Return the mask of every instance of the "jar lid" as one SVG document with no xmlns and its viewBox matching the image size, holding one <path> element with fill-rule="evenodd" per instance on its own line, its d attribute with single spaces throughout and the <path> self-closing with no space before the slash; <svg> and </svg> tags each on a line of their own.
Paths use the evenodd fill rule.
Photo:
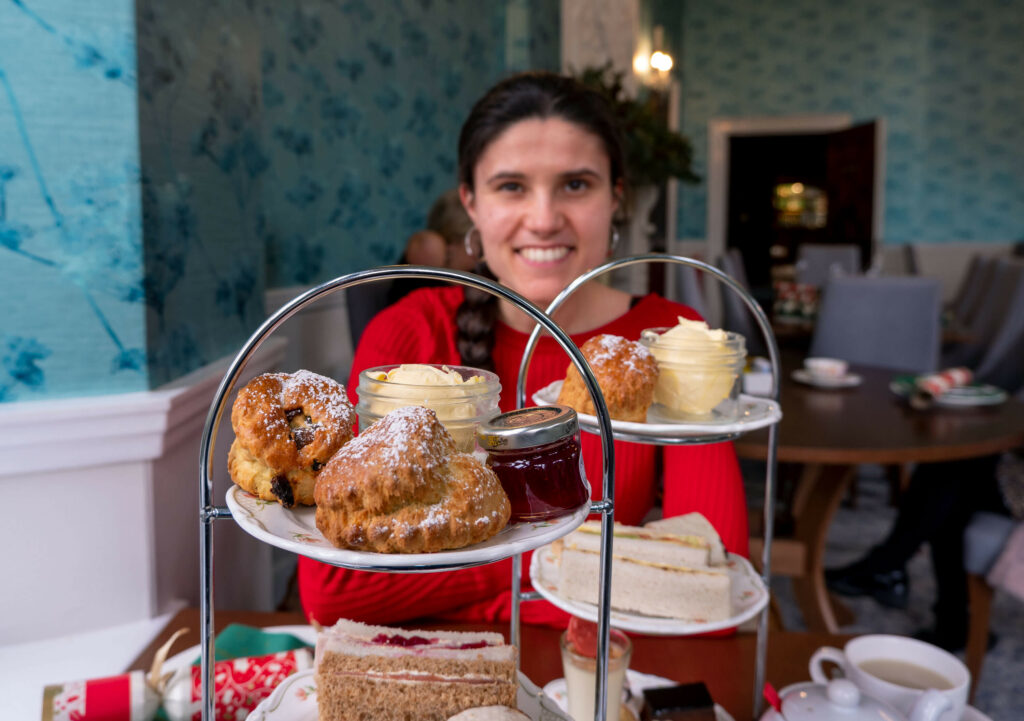
<svg viewBox="0 0 1024 721">
<path fill-rule="evenodd" d="M 487 450 L 506 450 L 527 448 L 555 442 L 576 434 L 578 430 L 577 412 L 568 406 L 550 405 L 515 410 L 497 415 L 481 423 L 477 430 L 477 436 L 480 446 Z"/>
</svg>

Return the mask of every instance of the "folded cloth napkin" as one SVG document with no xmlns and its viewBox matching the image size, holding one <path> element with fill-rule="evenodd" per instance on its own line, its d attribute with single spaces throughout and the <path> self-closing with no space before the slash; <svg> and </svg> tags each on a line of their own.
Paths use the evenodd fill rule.
<svg viewBox="0 0 1024 721">
<path fill-rule="evenodd" d="M 996 588 L 1005 590 L 1024 602 L 1024 522 L 1017 524 L 1011 533 L 999 556 L 987 576 L 988 583 Z"/>
<path fill-rule="evenodd" d="M 237 658 L 259 656 L 302 648 L 310 645 L 290 633 L 270 632 L 240 624 L 230 624 L 215 636 L 215 661 L 219 661 Z M 200 659 L 198 655 L 192 665 L 200 665 Z"/>
</svg>

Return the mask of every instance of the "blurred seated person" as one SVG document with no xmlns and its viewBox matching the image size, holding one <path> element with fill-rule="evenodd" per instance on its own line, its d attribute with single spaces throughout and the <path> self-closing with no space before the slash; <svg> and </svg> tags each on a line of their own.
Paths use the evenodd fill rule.
<svg viewBox="0 0 1024 721">
<path fill-rule="evenodd" d="M 396 263 L 437 267 L 473 272 L 477 260 L 468 252 L 466 238 L 473 225 L 461 203 L 457 189 L 453 188 L 443 193 L 436 199 L 427 216 L 426 228 L 412 234 L 408 239 L 403 254 Z M 446 283 L 438 280 L 411 278 L 392 281 L 387 296 L 387 305 L 392 304 L 416 289 Z"/>
<path fill-rule="evenodd" d="M 581 274 L 606 262 L 619 236 L 612 220 L 621 204 L 627 178 L 621 133 L 605 99 L 571 78 L 548 73 L 526 73 L 503 80 L 474 106 L 460 133 L 458 159 L 461 202 L 474 223 L 464 237 L 479 274 L 494 279 L 543 309 Z M 519 367 L 534 321 L 517 307 L 478 289 L 450 283 L 418 289 L 376 315 L 362 334 L 353 361 L 349 392 L 353 393 L 361 370 L 392 363 L 437 363 L 468 366 L 494 371 L 502 384 L 501 411 L 513 410 Z M 343 617 L 376 624 L 397 624 L 424 617 L 490 622 L 507 621 L 511 610 L 511 560 L 447 572 L 418 574 L 380 573 L 333 567 L 301 555 L 298 570 L 300 597 L 306 616 L 328 625 Z M 748 555 L 748 531 L 745 493 L 736 455 L 731 442 L 667 447 L 615 441 L 615 521 L 639 526 L 660 498 L 665 517 L 698 511 L 715 527 L 730 553 Z M 676 324 L 678 317 L 699 318 L 693 310 L 652 293 L 638 298 L 598 281 L 583 284 L 554 314 L 554 319 L 578 347 L 602 332 L 636 340 L 644 328 Z M 564 378 L 570 361 L 554 337 L 544 336 L 536 344 L 525 389 L 527 398 L 547 384 Z M 602 498 L 602 449 L 599 437 L 584 432 L 580 450 L 594 498 Z M 569 616 L 544 600 L 522 604 L 522 622 L 565 627 Z M 529 588 L 529 553 L 523 562 L 524 588 Z"/>
<path fill-rule="evenodd" d="M 887 537 L 859 560 L 844 567 L 825 570 L 826 585 L 833 592 L 850 597 L 869 596 L 884 607 L 907 609 L 909 598 L 909 580 L 906 565 L 924 543 L 929 545 L 936 588 L 934 606 L 934 626 L 918 630 L 915 637 L 954 652 L 965 648 L 968 627 L 968 602 L 967 577 L 964 561 L 964 532 L 973 514 L 979 511 L 1010 515 L 997 478 L 998 455 L 956 461 L 919 464 L 914 471 L 906 491 L 900 499 L 897 517 Z"/>
</svg>

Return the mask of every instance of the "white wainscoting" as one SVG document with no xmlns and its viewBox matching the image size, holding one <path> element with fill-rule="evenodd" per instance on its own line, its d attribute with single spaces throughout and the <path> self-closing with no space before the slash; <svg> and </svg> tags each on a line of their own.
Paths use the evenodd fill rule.
<svg viewBox="0 0 1024 721">
<path fill-rule="evenodd" d="M 154 618 L 185 605 L 197 605 L 199 596 L 199 536 L 198 457 L 200 437 L 212 399 L 231 359 L 225 358 L 153 392 L 61 400 L 0 404 L 0 492 L 5 500 L 5 519 L 0 528 L 3 612 L 0 617 L 0 646 L 28 642 Z M 249 537 L 230 521 L 215 524 L 215 605 L 225 608 L 271 608 L 274 602 L 270 547 Z M 229 406 L 218 431 L 214 458 L 215 480 L 214 503 L 222 505 L 227 484 L 226 454 L 232 438 Z M 248 363 L 239 385 L 260 372 L 280 368 L 287 344 L 283 336 L 268 339 Z"/>
</svg>

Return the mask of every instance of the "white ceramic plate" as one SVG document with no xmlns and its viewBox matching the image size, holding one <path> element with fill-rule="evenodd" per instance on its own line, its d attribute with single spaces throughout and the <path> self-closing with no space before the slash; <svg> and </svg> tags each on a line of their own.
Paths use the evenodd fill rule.
<svg viewBox="0 0 1024 721">
<path fill-rule="evenodd" d="M 769 595 L 759 575 L 747 560 L 734 554 L 728 554 L 727 564 L 732 583 L 732 606 L 730 618 L 720 621 L 702 622 L 651 616 L 614 610 L 610 613 L 610 625 L 621 630 L 654 635 L 685 635 L 703 633 L 737 626 L 755 616 L 768 603 Z M 537 550 L 531 558 L 530 576 L 534 589 L 556 606 L 572 615 L 596 622 L 598 618 L 598 608 L 596 604 L 565 599 L 558 594 L 559 566 L 550 545 Z"/>
<path fill-rule="evenodd" d="M 971 706 L 967 706 L 961 718 L 961 721 L 992 721 L 992 719 L 979 710 Z"/>
<path fill-rule="evenodd" d="M 624 688 L 622 701 L 632 712 L 635 718 L 639 720 L 643 703 L 643 689 L 664 687 L 678 685 L 675 681 L 659 676 L 642 673 L 631 669 L 626 669 L 628 688 Z M 551 698 L 563 711 L 568 711 L 568 707 L 565 678 L 558 678 L 543 687 L 544 694 Z M 716 702 L 714 706 L 716 721 L 734 721 L 732 716 Z M 624 721 L 620 714 L 620 721 Z"/>
<path fill-rule="evenodd" d="M 795 380 L 802 383 L 820 388 L 826 388 L 833 389 L 854 387 L 859 385 L 862 381 L 861 376 L 854 374 L 847 374 L 843 376 L 832 378 L 813 375 L 805 369 L 800 368 L 793 371 L 791 377 Z"/>
<path fill-rule="evenodd" d="M 404 571 L 408 572 L 445 570 L 489 563 L 537 548 L 566 534 L 580 525 L 588 515 L 589 501 L 569 515 L 550 521 L 510 525 L 486 541 L 460 549 L 433 553 L 407 554 L 390 554 L 339 549 L 329 543 L 315 525 L 315 507 L 286 508 L 275 502 L 264 501 L 234 485 L 227 494 L 227 504 L 235 520 L 246 532 L 271 545 L 333 565 L 356 569 Z"/>
<path fill-rule="evenodd" d="M 992 719 L 982 712 L 972 706 L 967 705 L 961 717 L 960 721 L 992 721 Z M 779 690 L 779 696 L 782 697 L 793 691 L 798 689 L 802 686 L 812 686 L 814 682 L 799 682 L 785 687 Z M 769 707 L 762 716 L 760 721 L 782 721 L 781 716 Z"/>
<path fill-rule="evenodd" d="M 740 414 L 737 419 L 728 421 L 711 419 L 700 422 L 668 422 L 649 410 L 647 422 L 642 423 L 616 420 L 611 421 L 614 437 L 623 436 L 623 440 L 634 440 L 641 439 L 656 443 L 660 440 L 695 438 L 747 432 L 778 422 L 782 416 L 780 407 L 774 400 L 740 394 Z M 548 405 L 556 403 L 563 381 L 555 381 L 536 392 L 531 398 L 539 405 Z M 578 413 L 579 425 L 585 430 L 599 433 L 599 425 L 596 416 Z"/>
<path fill-rule="evenodd" d="M 974 384 L 956 387 L 948 390 L 935 398 L 935 405 L 949 408 L 964 407 L 975 407 L 1001 404 L 1007 400 L 1008 396 L 1006 391 L 995 386 L 984 384 Z M 902 397 L 908 397 L 914 388 L 912 377 L 902 376 L 891 381 L 889 387 L 892 392 Z"/>
<path fill-rule="evenodd" d="M 315 677 L 313 669 L 294 674 L 279 685 L 272 695 L 259 704 L 247 717 L 248 721 L 317 721 L 318 717 L 317 709 Z M 520 672 L 517 702 L 519 709 L 534 721 L 573 721 L 552 699 L 541 692 L 539 688 Z"/>
</svg>

